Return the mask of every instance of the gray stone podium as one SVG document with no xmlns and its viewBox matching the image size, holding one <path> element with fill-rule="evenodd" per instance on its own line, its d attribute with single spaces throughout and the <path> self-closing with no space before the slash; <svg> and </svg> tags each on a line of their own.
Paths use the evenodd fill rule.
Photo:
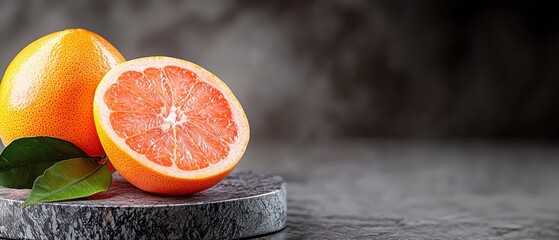
<svg viewBox="0 0 559 240">
<path fill-rule="evenodd" d="M 57 238 L 68 239 L 235 239 L 261 235 L 281 230 L 285 227 L 287 211 L 286 198 L 286 186 L 281 177 L 275 176 L 258 175 L 251 173 L 243 172 L 232 174 L 219 184 L 208 190 L 189 196 L 163 196 L 146 193 L 134 187 L 115 173 L 111 191 L 98 194 L 83 200 L 38 204 L 25 209 L 21 208 L 23 202 L 29 194 L 29 190 L 17 190 L 0 187 L 0 238 L 33 239 L 53 239 Z"/>
</svg>

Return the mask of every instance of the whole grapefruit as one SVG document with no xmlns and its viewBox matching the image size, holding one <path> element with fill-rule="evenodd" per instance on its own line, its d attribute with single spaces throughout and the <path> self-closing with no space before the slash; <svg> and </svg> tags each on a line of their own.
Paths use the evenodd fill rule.
<svg viewBox="0 0 559 240">
<path fill-rule="evenodd" d="M 126 60 L 107 40 L 92 32 L 82 29 L 68 29 L 47 35 L 33 42 L 24 48 L 12 61 L 6 70 L 0 86 L 0 138 L 5 146 L 20 137 L 41 136 L 50 136 L 70 141 L 92 156 L 102 156 L 104 152 L 96 131 L 93 115 L 93 103 L 95 91 L 98 84 L 105 74 L 114 66 Z"/>
</svg>

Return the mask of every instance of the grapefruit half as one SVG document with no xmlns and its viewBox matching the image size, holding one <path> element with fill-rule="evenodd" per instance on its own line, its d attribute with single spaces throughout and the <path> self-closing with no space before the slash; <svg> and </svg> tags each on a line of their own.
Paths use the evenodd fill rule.
<svg viewBox="0 0 559 240">
<path fill-rule="evenodd" d="M 230 173 L 240 160 L 248 145 L 250 132 L 247 118 L 240 104 L 226 84 L 213 74 L 200 66 L 184 60 L 168 57 L 146 57 L 125 62 L 118 65 L 110 70 L 101 81 L 96 91 L 94 101 L 94 118 L 99 137 L 107 155 L 116 169 L 128 182 L 145 191 L 160 194 L 173 195 L 192 194 L 214 186 Z"/>
</svg>

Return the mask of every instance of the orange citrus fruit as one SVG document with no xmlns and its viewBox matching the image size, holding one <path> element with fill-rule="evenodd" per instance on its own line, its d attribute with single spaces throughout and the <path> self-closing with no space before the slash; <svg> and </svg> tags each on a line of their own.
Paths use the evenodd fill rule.
<svg viewBox="0 0 559 240">
<path fill-rule="evenodd" d="M 107 155 L 116 169 L 124 178 L 137 187 L 148 192 L 171 195 L 190 194 L 204 190 L 216 184 L 232 171 L 242 157 L 249 140 L 249 124 L 241 105 L 227 86 L 219 78 L 196 64 L 183 60 L 167 57 L 148 57 L 129 61 L 118 65 L 107 73 L 97 88 L 94 101 L 94 115 L 99 136 Z"/>
<path fill-rule="evenodd" d="M 49 136 L 64 139 L 75 144 L 91 156 L 100 156 L 104 154 L 101 144 L 97 135 L 93 117 L 93 101 L 96 88 L 101 79 L 109 69 L 125 60 L 121 54 L 106 40 L 94 33 L 81 29 L 69 29 L 47 35 L 33 42 L 24 48 L 12 61 L 6 70 L 0 86 L 0 138 L 5 146 L 17 138 L 35 136 Z"/>
</svg>

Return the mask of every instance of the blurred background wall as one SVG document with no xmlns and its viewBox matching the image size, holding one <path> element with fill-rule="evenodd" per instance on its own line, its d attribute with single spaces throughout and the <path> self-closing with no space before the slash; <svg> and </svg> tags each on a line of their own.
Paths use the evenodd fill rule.
<svg viewBox="0 0 559 240">
<path fill-rule="evenodd" d="M 541 1 L 440 1 L 434 0 L 416 1 L 394 0 L 372 1 L 365 0 L 281 1 L 250 0 L 246 1 L 77 1 L 0 0 L 0 70 L 2 74 L 13 57 L 30 42 L 46 34 L 67 28 L 86 28 L 108 39 L 129 59 L 152 55 L 167 55 L 194 61 L 213 72 L 228 84 L 244 106 L 250 121 L 254 140 L 310 141 L 349 137 L 428 138 L 523 138 L 555 140 L 559 135 L 559 15 L 552 6 Z"/>
</svg>

